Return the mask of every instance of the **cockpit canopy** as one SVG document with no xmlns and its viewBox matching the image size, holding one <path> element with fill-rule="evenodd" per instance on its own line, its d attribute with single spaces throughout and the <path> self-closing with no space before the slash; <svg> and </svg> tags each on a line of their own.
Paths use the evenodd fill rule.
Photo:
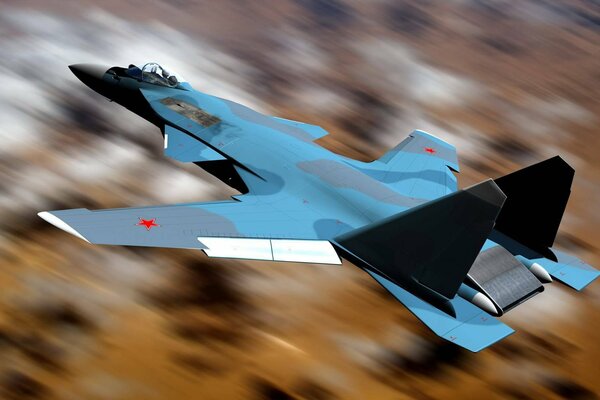
<svg viewBox="0 0 600 400">
<path fill-rule="evenodd" d="M 152 84 L 169 87 L 176 88 L 186 81 L 179 75 L 170 70 L 169 70 L 157 63 L 152 62 L 150 63 L 146 63 L 141 69 L 133 64 L 125 71 L 130 76 L 136 79 Z"/>
</svg>

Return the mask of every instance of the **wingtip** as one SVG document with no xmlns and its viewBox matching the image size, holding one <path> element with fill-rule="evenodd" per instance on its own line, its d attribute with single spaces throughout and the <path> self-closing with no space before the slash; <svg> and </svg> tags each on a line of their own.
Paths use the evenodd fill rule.
<svg viewBox="0 0 600 400">
<path fill-rule="evenodd" d="M 462 346 L 466 349 L 474 353 L 478 353 L 488 348 L 505 339 L 515 333 L 516 331 L 509 327 L 504 332 L 500 334 L 495 338 L 491 340 L 487 343 L 480 344 L 473 346 Z"/>
<path fill-rule="evenodd" d="M 509 336 L 515 333 L 515 330 L 492 317 L 485 320 L 487 322 L 471 324 L 468 322 L 452 330 L 441 337 L 473 353 L 477 353 L 503 340 Z M 481 320 L 481 314 L 474 319 Z"/>
<path fill-rule="evenodd" d="M 50 212 L 46 211 L 43 211 L 36 214 L 47 222 L 62 230 L 75 236 L 89 243 L 91 243 L 86 238 L 68 224 L 58 217 Z"/>
</svg>

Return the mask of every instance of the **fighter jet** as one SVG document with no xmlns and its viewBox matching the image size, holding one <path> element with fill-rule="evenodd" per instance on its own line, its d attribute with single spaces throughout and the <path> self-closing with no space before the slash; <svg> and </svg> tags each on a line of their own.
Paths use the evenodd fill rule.
<svg viewBox="0 0 600 400">
<path fill-rule="evenodd" d="M 340 265 L 342 257 L 365 271 L 439 336 L 476 353 L 515 332 L 497 318 L 545 289 L 553 278 L 579 291 L 600 275 L 598 271 L 577 258 L 552 248 L 570 193 L 574 170 L 558 156 L 498 178 L 488 180 L 459 190 L 455 173 L 460 172 L 455 146 L 421 130 L 414 130 L 398 145 L 373 162 L 362 162 L 333 153 L 314 141 L 328 134 L 322 127 L 257 112 L 241 104 L 195 90 L 184 78 L 154 62 L 141 66 L 111 67 L 77 63 L 68 67 L 84 84 L 156 125 L 164 136 L 164 155 L 183 163 L 194 163 L 240 193 L 225 201 L 100 210 L 76 209 L 39 212 L 40 218 L 92 244 L 200 249 L 209 257 Z"/>
</svg>

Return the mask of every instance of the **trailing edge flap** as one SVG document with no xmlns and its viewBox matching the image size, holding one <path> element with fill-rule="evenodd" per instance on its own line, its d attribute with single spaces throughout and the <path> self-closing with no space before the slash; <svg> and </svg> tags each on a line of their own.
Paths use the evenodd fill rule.
<svg viewBox="0 0 600 400">
<path fill-rule="evenodd" d="M 579 291 L 583 289 L 600 276 L 600 272 L 580 259 L 567 253 L 552 249 L 552 252 L 556 255 L 558 262 L 553 261 L 545 258 L 532 259 L 531 261 L 542 265 L 551 276 L 565 284 Z"/>
<path fill-rule="evenodd" d="M 437 335 L 470 351 L 477 352 L 512 334 L 514 330 L 489 314 L 459 296 L 455 297 L 450 301 L 456 312 L 456 318 L 452 317 L 381 276 L 371 271 L 367 270 L 370 275 Z"/>
<path fill-rule="evenodd" d="M 448 195 L 339 236 L 334 240 L 344 249 L 362 260 L 374 269 L 398 284 L 415 281 L 424 286 L 449 299 L 453 298 L 467 274 L 493 227 L 496 218 L 506 197 L 491 179 L 465 189 Z"/>
<path fill-rule="evenodd" d="M 198 241 L 202 244 L 204 253 L 209 257 L 226 258 L 234 258 L 256 260 L 297 262 L 304 263 L 335 264 L 340 265 L 341 261 L 331 243 L 325 240 L 304 240 L 282 239 L 256 238 L 234 238 L 212 237 L 197 237 Z"/>
<path fill-rule="evenodd" d="M 272 117 L 279 122 L 284 124 L 289 125 L 302 130 L 307 133 L 315 140 L 319 139 L 327 135 L 328 133 L 326 130 L 319 126 L 286 119 L 278 117 Z"/>
<path fill-rule="evenodd" d="M 167 124 L 164 129 L 164 146 L 165 155 L 176 160 L 183 162 L 195 162 L 210 161 L 225 160 L 225 158 L 214 150 L 196 138 L 185 133 Z"/>
</svg>

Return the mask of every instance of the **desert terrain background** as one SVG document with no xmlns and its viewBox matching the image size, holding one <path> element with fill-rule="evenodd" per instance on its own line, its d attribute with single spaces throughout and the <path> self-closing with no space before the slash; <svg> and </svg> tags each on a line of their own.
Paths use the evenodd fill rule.
<svg viewBox="0 0 600 400">
<path fill-rule="evenodd" d="M 318 142 L 335 152 L 363 160 L 375 159 L 415 129 L 425 130 L 457 146 L 462 171 L 458 177 L 461 188 L 559 154 L 577 170 L 571 196 L 555 245 L 600 267 L 600 2 L 592 0 L 484 1 L 475 0 L 375 1 L 328 0 L 236 1 L 0 1 L 0 399 L 344 399 L 547 398 L 594 399 L 600 392 L 600 284 L 596 281 L 580 294 L 557 283 L 502 318 L 518 332 L 479 354 L 470 353 L 436 337 L 363 272 L 346 262 L 341 267 L 208 259 L 201 251 L 92 246 L 47 224 L 36 215 L 38 211 L 82 207 L 93 209 L 225 199 L 236 193 L 199 169 L 164 157 L 158 129 L 85 87 L 68 70 L 69 63 L 97 63 L 109 66 L 158 61 L 181 73 L 196 89 L 245 104 L 265 113 L 324 126 L 331 134 Z"/>
</svg>

